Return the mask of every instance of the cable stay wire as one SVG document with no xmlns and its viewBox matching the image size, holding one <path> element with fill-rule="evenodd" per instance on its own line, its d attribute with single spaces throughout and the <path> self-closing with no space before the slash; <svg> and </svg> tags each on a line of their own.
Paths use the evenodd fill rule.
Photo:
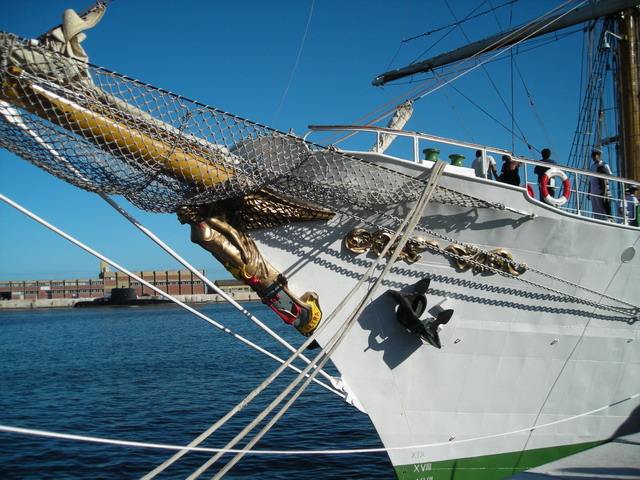
<svg viewBox="0 0 640 480">
<path fill-rule="evenodd" d="M 352 125 L 357 125 L 364 121 L 370 119 L 363 125 L 371 125 L 393 114 L 398 105 L 408 100 L 414 102 L 418 101 L 448 85 L 487 63 L 495 60 L 530 39 L 539 31 L 554 22 L 558 21 L 572 10 L 567 11 L 553 19 L 551 23 L 543 23 L 545 19 L 566 7 L 573 4 L 572 8 L 576 8 L 584 4 L 587 0 L 568 0 L 568 1 L 539 16 L 527 24 L 514 31 L 511 36 L 515 35 L 524 30 L 530 32 L 523 39 L 511 45 L 507 45 L 510 37 L 506 37 L 471 57 L 446 67 L 440 76 L 430 78 L 363 117 L 355 121 Z M 343 136 L 332 144 L 337 144 L 354 135 L 355 131 Z M 340 134 L 336 133 L 325 139 L 326 142 Z M 530 31 L 532 25 L 536 25 L 538 27 Z M 370 118 L 377 114 L 375 118 Z M 494 50 L 498 51 L 491 54 Z"/>
<path fill-rule="evenodd" d="M 372 264 L 348 294 L 344 297 L 340 303 L 299 349 L 303 349 L 327 329 L 337 315 L 352 299 L 361 287 L 369 280 L 393 245 L 389 242 L 384 248 L 382 253 Z M 275 372 L 217 422 L 190 443 L 189 447 L 197 446 L 254 399 L 285 370 L 282 364 Z M 330 353 L 326 353 L 335 343 L 339 341 L 353 324 L 366 304 L 362 300 L 351 315 L 339 328 L 314 359 L 314 363 L 320 360 L 325 354 L 327 359 Z M 256 424 L 266 417 L 288 394 L 299 383 L 303 377 L 313 366 L 309 365 L 305 369 L 275 400 L 256 417 L 252 424 Z M 142 480 L 150 480 L 163 471 L 189 451 L 187 448 L 179 452 L 142 478 Z M 402 249 L 414 227 L 406 230 L 395 251 L 381 275 L 382 278 L 393 264 Z M 231 448 L 254 427 L 250 424 L 230 442 L 224 448 Z M 410 218 L 411 214 L 404 219 L 398 230 L 398 234 L 415 220 L 416 225 L 420 218 Z M 441 173 L 444 168 L 444 162 L 437 162 L 429 182 L 431 185 L 431 179 L 436 180 L 435 173 Z M 198 470 L 207 468 L 217 461 L 221 455 L 216 455 Z M 417 202 L 412 211 L 419 211 L 421 202 Z M 423 194 L 423 198 L 429 199 L 430 195 Z M 286 362 L 292 361 L 292 357 Z"/>
<path fill-rule="evenodd" d="M 522 141 L 530 149 L 535 150 L 527 139 L 524 132 L 518 123 L 514 111 L 514 107 L 509 107 L 503 97 L 500 91 L 486 68 L 486 63 L 482 65 L 482 69 L 497 95 L 510 116 L 513 126 L 507 130 L 511 132 L 512 137 L 516 137 Z M 514 56 L 515 48 L 509 48 L 509 52 L 512 69 L 511 75 L 512 75 L 511 83 L 513 88 L 513 72 L 514 68 L 518 71 L 521 80 L 531 104 L 533 106 L 532 96 L 521 74 Z M 545 134 L 546 130 L 538 113 L 534 107 L 534 110 Z M 550 16 L 560 9 L 559 8 L 547 12 L 546 16 Z M 448 2 L 445 2 L 451 13 L 455 17 L 455 12 L 451 8 Z M 462 27 L 460 29 L 467 40 L 470 41 Z M 496 18 L 499 27 L 502 28 L 497 17 Z M 520 135 L 516 136 L 516 128 Z M 515 146 L 512 146 L 512 150 L 515 151 Z M 512 90 L 512 103 L 514 97 Z M 547 134 L 547 139 L 549 138 Z"/>
<path fill-rule="evenodd" d="M 540 430 L 573 421 L 602 412 L 606 410 L 640 398 L 640 392 L 597 408 L 558 420 L 546 423 L 490 435 L 425 444 L 421 444 L 398 447 L 385 447 L 350 449 L 337 449 L 307 450 L 293 449 L 289 450 L 249 449 L 226 449 L 211 447 L 189 447 L 177 445 L 141 442 L 55 432 L 42 430 L 0 425 L 0 432 L 81 442 L 103 444 L 136 448 L 163 450 L 186 450 L 194 452 L 236 454 L 241 453 L 246 455 L 263 456 L 301 456 L 324 455 L 350 455 L 380 453 L 409 450 L 434 448 L 452 444 L 476 442 Z"/>
<path fill-rule="evenodd" d="M 453 84 L 449 84 L 448 88 L 451 88 L 457 92 L 461 96 L 471 104 L 478 109 L 488 117 L 499 125 L 506 130 L 512 132 L 511 128 L 506 125 L 488 111 L 481 106 L 476 102 L 466 95 L 461 91 Z M 518 137 L 522 142 L 527 141 L 522 137 Z"/>
<path fill-rule="evenodd" d="M 454 90 L 468 102 L 505 130 L 515 135 L 518 140 L 525 144 L 530 145 L 525 137 L 518 134 L 510 127 L 506 125 L 484 108 L 457 88 L 454 83 L 450 83 L 448 87 Z M 562 35 L 557 35 L 555 40 L 551 40 L 545 39 L 537 45 L 532 46 L 526 49 L 521 49 L 522 45 L 513 47 L 519 51 L 516 53 L 524 53 L 541 47 L 558 40 L 582 31 L 582 28 Z M 527 91 L 531 105 L 540 124 L 544 134 L 547 139 L 547 143 L 553 151 L 555 149 L 553 142 L 550 137 L 538 110 L 535 107 L 535 103 L 532 99 L 532 95 Z M 463 119 L 459 118 L 460 121 L 468 135 L 474 142 L 472 133 L 470 132 Z M 447 101 L 455 113 L 455 107 L 447 95 Z M 487 65 L 503 59 L 498 58 L 484 63 Z M 490 82 L 494 85 L 494 89 L 499 92 L 493 81 Z M 529 42 L 536 42 L 532 38 Z M 434 70 L 433 75 L 438 75 Z M 502 100 L 506 108 L 506 103 Z M 487 74 L 490 80 L 492 78 Z M 534 146 L 533 150 L 537 150 Z"/>
<path fill-rule="evenodd" d="M 444 161 L 437 161 L 433 168 L 426 186 L 419 199 L 405 218 L 395 234 L 400 238 L 397 245 L 387 244 L 378 258 L 343 301 L 332 313 L 334 317 L 377 269 L 379 265 L 389 252 L 394 249 L 383 270 L 346 320 L 313 361 L 319 361 L 320 368 L 325 364 L 372 299 L 377 289 L 393 266 L 413 232 L 424 212 L 435 190 L 446 165 Z M 301 373 L 261 414 L 228 444 L 225 448 L 231 448 L 248 433 L 280 403 L 304 377 Z M 288 409 L 305 389 L 309 383 L 306 379 L 300 388 L 282 408 L 254 438 L 247 444 L 247 448 L 252 448 Z M 239 453 L 220 470 L 213 480 L 219 479 L 244 456 Z M 196 478 L 223 455 L 218 453 L 187 479 L 190 480 Z"/>
<path fill-rule="evenodd" d="M 541 29 L 551 24 L 540 25 L 543 21 L 569 5 L 576 2 L 575 8 L 585 3 L 587 0 L 568 0 L 567 2 L 539 16 L 533 20 L 514 31 L 510 36 L 498 41 L 472 57 L 463 60 L 452 65 L 448 70 L 443 72 L 440 76 L 445 78 L 456 74 L 462 69 L 461 67 L 469 63 L 474 63 L 477 59 L 494 50 L 502 48 L 504 45 L 506 50 L 511 50 L 528 40 Z M 509 39 L 520 32 L 528 30 L 531 26 L 537 24 L 538 28 L 532 31 L 529 35 L 513 45 L 506 45 Z M 431 93 L 427 89 L 426 93 L 423 92 L 420 97 L 408 97 L 408 98 L 417 100 Z M 485 60 L 474 67 L 489 63 Z M 501 53 L 491 56 L 491 59 L 497 58 Z M 559 20 L 561 16 L 554 20 L 554 22 Z M 562 15 L 568 14 L 569 10 Z M 460 77 L 455 77 L 454 80 Z"/>
<path fill-rule="evenodd" d="M 288 83 L 286 87 L 279 105 L 272 119 L 272 124 L 275 124 L 276 120 L 278 117 L 287 97 L 288 93 L 296 73 L 301 57 L 314 11 L 315 1 L 316 0 L 312 0 L 311 6 L 305 29 L 297 55 Z"/>
<path fill-rule="evenodd" d="M 512 137 L 512 151 L 515 151 L 515 143 L 513 139 L 517 137 L 516 133 L 516 129 L 520 136 L 519 138 L 531 149 L 530 143 L 528 141 L 523 130 L 520 126 L 516 119 L 515 112 L 515 107 L 514 100 L 515 102 L 513 72 L 514 65 L 517 69 L 517 64 L 515 58 L 515 53 L 516 49 L 510 49 L 509 53 L 511 68 L 511 75 L 512 99 L 511 97 L 512 104 L 511 108 L 509 108 L 492 78 L 486 68 L 486 63 L 482 68 L 502 103 L 509 114 L 513 125 L 510 131 Z M 500 24 L 499 19 L 494 15 L 499 26 Z M 512 8 L 510 12 L 514 12 Z"/>
<path fill-rule="evenodd" d="M 466 75 L 477 68 L 482 66 L 499 57 L 506 52 L 510 52 L 527 40 L 540 30 L 550 24 L 542 24 L 545 18 L 548 18 L 566 6 L 572 3 L 577 3 L 573 0 L 569 0 L 563 4 L 538 17 L 532 21 L 513 32 L 511 36 L 515 35 L 521 31 L 526 30 L 532 25 L 537 24 L 538 28 L 532 31 L 524 38 L 518 42 L 512 45 L 506 45 L 510 37 L 500 40 L 474 56 L 457 63 L 448 70 L 443 72 L 440 76 L 446 85 L 461 77 L 458 73 L 463 70 Z M 499 51 L 488 59 L 485 59 L 474 65 L 468 70 L 463 69 L 467 65 L 475 62 L 490 52 L 498 49 Z M 415 101 L 425 97 L 434 92 L 425 89 L 419 96 L 410 97 Z M 583 0 L 573 7 L 575 8 L 583 4 L 586 0 Z M 439 84 L 436 89 L 440 88 L 444 85 Z M 557 21 L 562 17 L 560 16 L 553 21 Z M 567 10 L 563 15 L 570 13 Z M 504 50 L 500 50 L 504 45 Z"/>
<path fill-rule="evenodd" d="M 451 100 L 445 89 L 442 93 L 447 103 L 469 137 L 473 143 L 478 143 L 471 130 L 465 121 L 463 116 L 460 115 L 456 106 Z"/>
<path fill-rule="evenodd" d="M 558 41 L 575 34 L 583 32 L 585 28 L 579 27 L 574 29 L 561 32 L 554 32 L 554 37 L 551 39 L 544 36 L 543 37 L 531 38 L 528 39 L 523 43 L 511 46 L 516 52 L 517 56 L 518 55 L 541 48 L 551 43 Z M 416 83 L 416 79 L 404 80 L 406 81 L 395 80 L 393 85 L 397 86 L 404 85 L 408 85 Z M 485 63 L 487 65 L 492 63 L 495 61 L 501 61 L 502 59 L 498 58 Z M 384 89 L 384 85 L 380 88 Z M 446 68 L 444 67 L 436 67 L 439 68 Z"/>
<path fill-rule="evenodd" d="M 517 2 L 519 0 L 511 0 L 507 2 L 497 6 L 474 15 L 473 13 L 485 4 L 489 2 L 489 0 L 486 0 L 480 4 L 471 12 L 466 17 L 459 21 L 456 18 L 456 22 L 415 36 L 401 41 L 405 43 L 424 37 L 428 36 L 446 29 L 451 28 L 459 27 L 461 24 L 473 19 L 483 16 L 490 13 L 495 13 L 496 10 L 509 5 Z"/>
<path fill-rule="evenodd" d="M 486 0 L 481 3 L 473 10 L 466 15 L 462 20 L 458 20 L 454 14 L 453 16 L 456 22 L 417 36 L 402 42 L 406 42 L 430 35 L 437 32 L 448 29 L 450 30 L 431 45 L 410 63 L 416 63 L 441 42 L 451 34 L 459 27 L 462 32 L 462 24 L 470 20 L 487 14 L 493 12 L 495 17 L 495 10 L 502 7 L 518 1 L 519 0 L 512 0 L 509 2 L 481 13 L 474 15 L 472 15 L 488 1 L 490 5 L 490 0 Z M 445 3 L 451 12 L 451 9 L 446 1 L 445 2 Z"/>
<path fill-rule="evenodd" d="M 539 111 L 536 106 L 536 102 L 534 101 L 532 93 L 529 90 L 518 64 L 514 61 L 514 66 L 524 88 L 531 107 L 546 140 L 548 145 L 551 150 L 557 152 L 553 140 L 549 134 L 543 119 Z M 539 153 L 541 152 L 538 149 L 534 147 L 527 141 L 526 143 L 530 148 Z"/>
<path fill-rule="evenodd" d="M 390 116 L 396 111 L 397 107 L 406 101 L 416 102 L 437 91 L 441 88 L 470 73 L 480 66 L 496 60 L 506 52 L 516 49 L 522 44 L 530 40 L 538 31 L 554 22 L 558 21 L 572 10 L 581 6 L 588 0 L 567 0 L 566 2 L 541 15 L 513 32 L 511 36 L 515 35 L 524 30 L 528 30 L 534 23 L 538 27 L 521 40 L 512 45 L 507 45 L 510 37 L 506 37 L 473 56 L 446 67 L 438 78 L 433 77 L 422 82 L 410 90 L 398 96 L 366 115 L 354 121 L 351 125 L 372 125 Z M 544 20 L 571 5 L 571 9 L 558 16 L 551 22 L 543 24 Z M 351 132 L 330 143 L 336 145 L 353 136 L 356 132 Z M 335 138 L 341 134 L 337 132 L 324 139 L 324 144 Z M 493 50 L 498 50 L 495 54 L 488 56 Z"/>
<path fill-rule="evenodd" d="M 124 273 L 133 279 L 184 309 L 204 320 L 225 333 L 253 348 L 261 353 L 293 370 L 297 373 L 302 372 L 299 368 L 284 360 L 265 349 L 236 333 L 183 302 L 177 299 L 110 259 L 89 247 L 31 212 L 2 194 L 0 194 L 0 200 L 24 214 L 92 255 L 108 264 L 114 268 Z M 319 381 L 315 381 L 321 386 L 343 397 L 343 394 L 332 387 L 327 385 Z M 302 352 L 299 348 L 293 356 L 294 360 Z"/>
<path fill-rule="evenodd" d="M 513 107 L 510 108 L 507 104 L 500 90 L 497 86 L 494 80 L 488 71 L 485 64 L 482 65 L 482 70 L 493 88 L 499 99 L 509 114 L 512 121 L 517 128 L 522 138 L 524 138 L 524 133 L 515 120 L 514 112 L 513 111 Z M 457 20 L 455 12 L 451 7 L 448 1 L 445 0 L 445 3 L 449 9 L 452 16 Z M 469 44 L 471 41 L 466 33 L 460 25 L 460 30 Z M 514 48 L 509 50 L 512 62 L 514 62 L 513 57 Z M 513 136 L 515 134 L 514 130 L 512 127 L 510 130 Z M 511 83 L 513 84 L 513 78 Z"/>
</svg>

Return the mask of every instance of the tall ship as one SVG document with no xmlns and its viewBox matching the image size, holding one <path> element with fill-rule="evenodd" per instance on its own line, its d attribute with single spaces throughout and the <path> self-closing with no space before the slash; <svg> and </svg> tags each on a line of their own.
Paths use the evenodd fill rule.
<svg viewBox="0 0 640 480">
<path fill-rule="evenodd" d="M 402 129 L 413 108 L 413 98 L 402 99 L 388 125 L 319 125 L 303 136 L 282 132 L 91 64 L 80 43 L 86 31 L 100 20 L 107 7 L 102 2 L 80 14 L 66 10 L 63 23 L 36 39 L 28 40 L 0 31 L 0 146 L 78 188 L 106 196 L 120 195 L 143 211 L 175 214 L 178 222 L 190 226 L 192 239 L 261 297 L 266 312 L 301 332 L 298 352 L 315 357 L 299 381 L 312 377 L 330 360 L 341 374 L 335 385 L 347 400 L 370 417 L 400 480 L 487 478 L 498 479 L 595 446 L 640 429 L 640 320 L 640 230 L 638 226 L 637 186 L 640 181 L 640 127 L 637 0 L 612 0 L 573 4 L 522 26 L 373 78 L 377 87 L 414 75 L 432 75 L 442 83 L 523 42 L 569 28 L 583 28 L 595 42 L 584 93 L 583 112 L 569 161 L 560 165 L 517 155 L 509 149 Z M 617 134 L 603 135 L 602 80 L 606 74 L 615 80 Z M 325 146 L 314 139 L 329 132 L 342 140 Z M 602 151 L 615 151 L 615 159 L 600 167 Z M 501 174 L 491 168 L 493 158 L 504 160 Z M 463 167 L 463 158 L 475 159 L 475 168 Z M 606 248 L 595 248 L 598 239 L 606 239 Z"/>
</svg>

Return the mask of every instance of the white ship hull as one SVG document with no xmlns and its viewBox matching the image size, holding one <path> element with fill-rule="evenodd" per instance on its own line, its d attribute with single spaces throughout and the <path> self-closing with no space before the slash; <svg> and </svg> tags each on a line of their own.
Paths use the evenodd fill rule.
<svg viewBox="0 0 640 480">
<path fill-rule="evenodd" d="M 507 248 L 516 262 L 524 262 L 531 268 L 519 277 L 462 271 L 445 255 L 427 252 L 414 264 L 398 261 L 366 309 L 331 357 L 356 400 L 368 414 L 380 435 L 400 478 L 450 478 L 453 466 L 446 461 L 485 458 L 486 478 L 500 478 L 564 452 L 556 447 L 585 448 L 630 429 L 631 414 L 639 406 L 640 359 L 638 327 L 630 309 L 594 293 L 598 292 L 631 303 L 637 298 L 640 274 L 638 250 L 640 237 L 638 229 L 572 216 L 530 198 L 525 190 L 467 176 L 469 172 L 449 165 L 439 184 L 533 214 L 533 218 L 504 211 L 429 203 L 419 224 L 442 235 L 484 250 Z M 287 276 L 293 292 L 317 291 L 325 317 L 344 299 L 376 258 L 370 254 L 354 255 L 343 246 L 343 239 L 350 230 L 368 225 L 340 214 L 326 224 L 299 224 L 251 233 L 267 259 Z M 395 302 L 387 290 L 409 291 L 422 278 L 431 278 L 427 310 L 445 301 L 443 307 L 455 310 L 452 319 L 439 333 L 443 348 L 439 350 L 405 329 L 395 318 Z M 365 287 L 318 338 L 321 345 L 331 337 L 367 291 Z M 408 211 L 409 205 L 389 206 L 386 213 L 403 217 Z M 619 308 L 628 315 L 586 304 L 572 297 Z M 418 174 L 428 166 L 407 164 Z M 496 455 L 493 469 L 487 465 L 486 457 Z M 380 218 L 368 217 L 373 224 L 380 224 Z M 435 237 L 444 249 L 448 243 Z M 527 451 L 535 455 L 516 455 Z"/>
<path fill-rule="evenodd" d="M 285 319 L 326 347 L 359 303 L 368 297 L 367 306 L 330 356 L 343 378 L 348 399 L 370 416 L 401 479 L 499 478 L 637 429 L 640 392 L 639 310 L 637 303 L 640 280 L 640 229 L 625 224 L 638 216 L 614 211 L 610 223 L 582 216 L 589 178 L 563 183 L 563 196 L 576 195 L 560 209 L 535 200 L 522 188 L 476 178 L 473 170 L 449 165 L 442 176 L 430 175 L 432 163 L 417 160 L 419 150 L 436 142 L 482 157 L 513 152 L 403 131 L 366 126 L 349 128 L 376 134 L 375 146 L 398 136 L 410 137 L 409 161 L 367 152 L 361 161 L 290 134 L 286 134 L 85 63 L 87 55 L 63 31 L 81 33 L 73 15 L 47 35 L 44 47 L 1 31 L 0 141 L 3 147 L 75 186 L 105 195 L 120 195 L 145 211 L 178 213 L 181 222 L 192 225 L 191 240 L 207 248 L 236 278 L 248 284 Z M 370 252 L 354 253 L 345 246 L 344 239 L 354 228 L 395 230 L 412 212 L 419 190 L 433 181 L 439 188 L 412 234 L 422 236 L 431 245 L 414 264 L 399 259 L 370 298 L 366 294 L 381 270 L 350 296 L 377 257 Z M 397 304 L 389 291 L 411 293 L 419 281 L 428 279 L 426 322 L 444 309 L 454 313 L 440 332 L 441 349 L 425 341 L 397 321 Z M 525 270 L 463 268 L 459 249 L 473 249 L 487 260 L 489 251 L 502 251 Z M 299 298 L 277 304 L 276 292 L 286 291 L 280 272 L 288 279 L 288 289 Z M 80 23 L 85 29 L 96 23 L 105 8 L 101 3 L 84 15 L 92 22 Z M 303 293 L 317 293 L 324 318 L 316 331 L 315 297 Z M 584 167 L 558 166 L 575 178 L 586 175 Z M 614 191 L 621 195 L 635 180 L 620 179 Z M 330 322 L 328 318 L 346 298 L 351 299 Z M 598 172 L 595 183 L 615 180 Z M 67 56 L 46 50 L 51 44 Z M 528 162 L 546 169 L 547 163 Z"/>
</svg>

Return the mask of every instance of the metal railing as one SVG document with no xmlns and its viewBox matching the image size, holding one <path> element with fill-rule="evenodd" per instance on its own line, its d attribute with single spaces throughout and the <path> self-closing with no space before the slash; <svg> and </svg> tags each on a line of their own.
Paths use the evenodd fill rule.
<svg viewBox="0 0 640 480">
<path fill-rule="evenodd" d="M 454 149 L 449 156 L 453 165 L 470 167 L 477 150 L 481 152 L 483 157 L 497 155 L 499 160 L 504 155 L 509 155 L 513 160 L 523 163 L 520 174 L 523 179 L 522 185 L 532 197 L 542 201 L 537 175 L 532 172 L 536 166 L 560 169 L 566 176 L 570 185 L 570 190 L 567 196 L 562 185 L 554 187 L 554 198 L 562 202 L 561 194 L 568 198 L 564 204 L 553 206 L 567 212 L 585 217 L 591 217 L 615 223 L 638 226 L 638 208 L 628 208 L 628 188 L 637 183 L 631 180 L 558 164 L 554 165 L 541 161 L 519 156 L 508 150 L 421 133 L 373 126 L 311 125 L 305 139 L 314 133 L 323 132 L 335 132 L 326 140 L 334 140 L 329 143 L 334 146 L 349 140 L 349 145 L 356 144 L 354 148 L 339 147 L 345 150 L 367 151 L 371 154 L 381 153 L 372 147 L 379 144 L 382 136 L 389 135 L 401 140 L 390 145 L 388 155 L 411 162 L 424 163 L 430 161 L 426 157 L 435 151 L 438 155 L 445 149 Z M 604 214 L 593 214 L 589 186 L 593 178 L 604 180 L 608 183 L 609 196 L 592 195 L 600 198 L 609 205 L 609 211 Z M 360 134 L 368 134 L 367 139 L 363 140 Z"/>
</svg>

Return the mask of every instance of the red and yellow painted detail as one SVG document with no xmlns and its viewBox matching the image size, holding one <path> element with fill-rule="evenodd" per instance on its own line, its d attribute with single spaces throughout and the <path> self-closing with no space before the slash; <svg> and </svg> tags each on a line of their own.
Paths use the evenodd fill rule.
<svg viewBox="0 0 640 480">
<path fill-rule="evenodd" d="M 225 262 L 224 267 L 231 273 L 234 278 L 252 287 L 261 298 L 263 303 L 268 306 L 286 323 L 292 325 L 302 334 L 306 336 L 311 335 L 322 319 L 322 312 L 320 308 L 317 294 L 313 292 L 307 292 L 299 298 L 292 294 L 286 286 L 274 282 L 266 288 L 256 287 L 262 281 L 255 276 L 247 274 L 246 265 L 234 266 Z"/>
<path fill-rule="evenodd" d="M 309 319 L 307 323 L 300 326 L 296 326 L 299 332 L 306 336 L 310 336 L 319 324 L 322 318 L 322 312 L 319 306 L 318 295 L 312 292 L 307 292 L 299 299 L 306 304 L 309 314 Z"/>
<path fill-rule="evenodd" d="M 261 281 L 254 275 L 247 274 L 246 269 L 246 264 L 238 267 L 225 262 L 224 266 L 226 270 L 230 272 L 235 279 L 247 285 L 251 286 L 256 284 Z"/>
</svg>

